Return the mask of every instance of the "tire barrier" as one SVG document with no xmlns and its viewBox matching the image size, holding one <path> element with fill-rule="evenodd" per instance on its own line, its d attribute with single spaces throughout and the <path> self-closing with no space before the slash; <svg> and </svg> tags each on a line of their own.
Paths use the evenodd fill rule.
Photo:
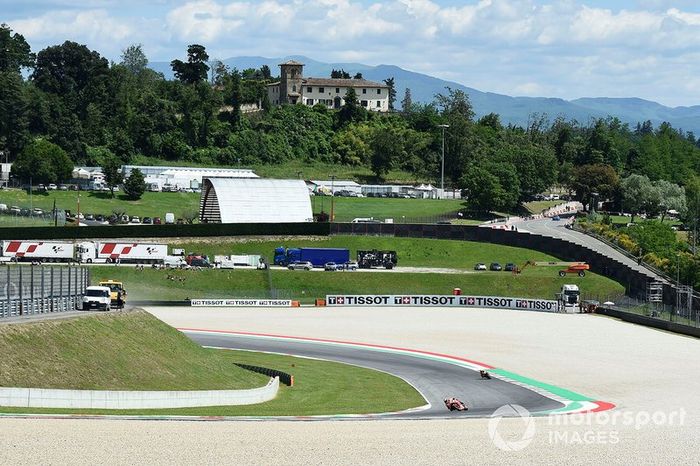
<svg viewBox="0 0 700 466">
<path fill-rule="evenodd" d="M 278 377 L 280 382 L 288 386 L 292 387 L 294 383 L 294 379 L 293 375 L 277 370 L 263 367 L 259 366 L 250 365 L 239 363 L 233 363 L 238 367 L 254 372 L 262 374 L 273 378 Z"/>
</svg>

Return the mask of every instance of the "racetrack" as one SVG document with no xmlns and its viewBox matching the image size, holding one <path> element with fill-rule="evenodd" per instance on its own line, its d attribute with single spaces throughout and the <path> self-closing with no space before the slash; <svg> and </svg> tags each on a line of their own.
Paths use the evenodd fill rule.
<svg viewBox="0 0 700 466">
<path fill-rule="evenodd" d="M 195 332 L 184 330 L 185 334 L 203 346 L 280 353 L 336 361 L 378 370 L 400 377 L 417 389 L 430 405 L 427 409 L 393 414 L 385 417 L 420 419 L 449 418 L 458 416 L 469 417 L 488 417 L 497 409 L 505 405 L 517 404 L 526 408 L 533 414 L 562 408 L 564 404 L 546 397 L 527 388 L 494 377 L 490 380 L 481 379 L 477 370 L 440 360 L 426 358 L 418 354 L 407 354 L 358 346 L 332 345 L 309 341 L 297 341 L 287 338 L 258 338 L 252 335 Z M 449 412 L 442 401 L 448 397 L 456 397 L 466 403 L 469 408 L 466 412 Z"/>
<path fill-rule="evenodd" d="M 375 464 L 524 464 L 674 464 L 700 463 L 700 341 L 594 315 L 569 315 L 514 311 L 426 308 L 300 308 L 294 309 L 154 308 L 149 311 L 174 326 L 244 332 L 269 333 L 362 342 L 412 348 L 470 358 L 617 404 L 607 415 L 685 412 L 682 422 L 634 425 L 603 418 L 587 423 L 556 425 L 553 419 L 572 419 L 568 416 L 534 418 L 536 432 L 529 445 L 519 451 L 504 452 L 495 447 L 489 434 L 489 419 L 462 418 L 423 420 L 335 422 L 220 422 L 0 419 L 0 461 L 4 464 L 95 464 L 99 463 L 120 464 L 218 464 L 222 463 L 265 464 L 292 462 L 302 464 L 344 464 L 361 462 Z M 503 419 L 497 428 L 504 439 L 520 439 L 524 431 L 521 419 Z"/>
</svg>

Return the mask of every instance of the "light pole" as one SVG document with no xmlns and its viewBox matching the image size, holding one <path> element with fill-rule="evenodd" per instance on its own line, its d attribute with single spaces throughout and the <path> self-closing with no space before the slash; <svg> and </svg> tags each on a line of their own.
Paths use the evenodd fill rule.
<svg viewBox="0 0 700 466">
<path fill-rule="evenodd" d="M 445 197 L 444 190 L 444 174 L 445 152 L 445 129 L 450 127 L 448 124 L 441 124 L 437 126 L 442 128 L 442 147 L 441 170 L 441 197 L 443 198 Z"/>
<path fill-rule="evenodd" d="M 332 195 L 331 202 L 330 222 L 334 222 L 334 199 L 335 195 L 334 190 L 334 185 L 335 175 L 330 175 L 331 181 L 331 197 Z"/>
</svg>

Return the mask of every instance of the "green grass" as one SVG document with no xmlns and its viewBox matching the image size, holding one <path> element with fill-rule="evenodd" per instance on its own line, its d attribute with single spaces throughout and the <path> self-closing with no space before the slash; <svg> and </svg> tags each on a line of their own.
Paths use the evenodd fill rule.
<svg viewBox="0 0 700 466">
<path fill-rule="evenodd" d="M 542 211 L 566 202 L 567 201 L 556 200 L 551 201 L 535 201 L 524 203 L 523 205 L 527 211 L 533 214 L 540 214 Z"/>
<path fill-rule="evenodd" d="M 353 198 L 343 197 L 315 196 L 311 200 L 314 213 L 325 212 L 330 215 L 332 202 L 335 220 L 339 222 L 351 221 L 355 218 L 372 218 L 383 221 L 389 217 L 396 223 L 401 223 L 415 221 L 432 221 L 447 216 L 456 217 L 456 212 L 464 207 L 463 201 L 448 199 L 443 200 L 425 199 L 370 198 Z"/>
<path fill-rule="evenodd" d="M 0 227 L 17 227 L 40 226 L 53 226 L 55 222 L 51 219 L 46 219 L 42 217 L 30 217 L 11 215 L 0 215 Z M 63 225 L 64 222 L 59 221 L 59 225 Z"/>
<path fill-rule="evenodd" d="M 79 318 L 0 326 L 0 386 L 15 387 L 91 389 L 156 390 L 235 389 L 258 387 L 265 384 L 266 377 L 232 366 L 227 359 L 209 353 L 180 333 L 142 310 L 108 315 L 92 315 Z"/>
<path fill-rule="evenodd" d="M 206 350 L 209 357 L 224 361 L 226 365 L 235 367 L 233 363 L 243 363 L 281 370 L 294 375 L 294 387 L 281 385 L 277 397 L 269 402 L 254 405 L 145 410 L 81 410 L 25 408 L 0 408 L 1 412 L 10 413 L 27 412 L 38 413 L 111 414 L 226 416 L 287 416 L 347 414 L 363 414 L 398 411 L 424 405 L 425 401 L 415 389 L 401 379 L 382 372 L 339 363 L 286 356 L 243 351 L 215 350 Z"/>
<path fill-rule="evenodd" d="M 234 363 L 244 363 L 282 370 L 295 376 L 294 387 L 281 386 L 277 397 L 270 402 L 246 406 L 189 408 L 166 410 L 96 410 L 17 408 L 0 408 L 5 413 L 144 414 L 213 415 L 293 415 L 371 413 L 401 410 L 422 405 L 424 401 L 417 391 L 400 379 L 382 372 L 331 362 L 251 352 L 204 349 L 180 333 L 142 310 L 43 322 L 0 326 L 0 348 L 4 357 L 0 360 L 0 386 L 85 389 L 162 390 L 236 389 L 264 386 L 268 377 L 239 368 Z"/>
<path fill-rule="evenodd" d="M 395 222 L 435 219 L 448 214 L 453 214 L 464 206 L 460 200 L 399 199 L 371 198 L 352 198 L 320 196 L 315 196 L 310 199 L 315 213 L 319 212 L 323 209 L 326 213 L 330 213 L 331 199 L 333 199 L 335 217 L 337 221 L 349 221 L 357 217 L 373 217 L 378 219 L 393 218 Z M 115 199 L 107 192 L 80 191 L 80 212 L 87 213 L 109 215 L 115 210 L 140 217 L 164 217 L 166 212 L 171 212 L 180 218 L 185 211 L 198 211 L 200 195 L 196 193 L 176 193 L 146 192 L 139 201 L 127 201 L 121 193 L 115 193 Z M 77 192 L 69 191 L 52 191 L 41 194 L 34 194 L 30 197 L 26 191 L 17 189 L 0 190 L 0 202 L 9 206 L 16 205 L 22 207 L 36 207 L 47 210 L 51 210 L 55 199 L 57 208 L 77 212 Z M 0 222 L 0 226 L 14 226 L 13 220 L 7 224 Z M 18 224 L 18 226 L 29 226 L 29 224 Z"/>
<path fill-rule="evenodd" d="M 171 243 L 171 247 L 182 247 L 188 252 L 200 252 L 208 255 L 249 254 L 260 254 L 272 260 L 274 249 L 279 246 L 296 247 L 349 248 L 351 258 L 355 258 L 357 250 L 376 249 L 397 251 L 400 266 L 445 267 L 471 270 L 477 262 L 498 262 L 502 263 L 511 262 L 521 265 L 529 260 L 544 261 L 556 260 L 550 255 L 533 250 L 488 243 L 454 240 L 391 237 L 387 236 L 367 236 L 335 235 L 324 237 L 296 237 L 271 239 L 262 237 L 231 239 L 227 238 L 213 238 L 197 240 L 175 241 Z"/>
<path fill-rule="evenodd" d="M 164 217 L 167 212 L 172 212 L 179 218 L 183 212 L 193 210 L 198 211 L 200 195 L 196 193 L 158 193 L 146 192 L 139 201 L 130 201 L 125 199 L 122 193 L 115 193 L 115 198 L 111 198 L 110 192 L 80 191 L 80 213 L 87 213 L 109 215 L 115 210 L 142 217 L 147 216 L 155 216 Z M 25 207 L 33 206 L 46 210 L 51 210 L 55 199 L 57 208 L 77 213 L 77 200 L 78 192 L 70 191 L 50 191 L 46 193 L 32 195 L 30 200 L 30 195 L 24 190 L 14 189 L 0 190 L 0 202 L 9 206 L 14 205 Z"/>
<path fill-rule="evenodd" d="M 454 287 L 461 287 L 465 293 L 484 295 L 534 297 L 551 299 L 564 283 L 579 284 L 585 297 L 612 296 L 624 294 L 623 286 L 614 281 L 592 273 L 583 278 L 569 276 L 565 279 L 558 277 L 558 267 L 528 267 L 518 276 L 505 272 L 485 272 L 462 274 L 376 272 L 317 272 L 274 270 L 269 271 L 247 270 L 186 270 L 172 271 L 148 269 L 138 271 L 131 267 L 97 266 L 91 268 L 93 283 L 103 279 L 122 279 L 129 292 L 129 299 L 144 300 L 183 300 L 187 298 L 261 297 L 286 297 L 308 303 L 327 294 L 346 293 L 404 294 L 408 291 L 417 294 L 449 294 Z M 556 259 L 550 255 L 526 249 L 493 244 L 448 240 L 382 237 L 344 236 L 333 236 L 274 241 L 249 238 L 244 241 L 234 241 L 223 239 L 211 239 L 198 242 L 176 243 L 172 245 L 212 256 L 218 254 L 261 254 L 271 259 L 275 247 L 282 245 L 289 247 L 348 247 L 354 259 L 357 249 L 392 249 L 398 252 L 399 266 L 432 267 L 444 267 L 471 271 L 475 263 L 512 262 L 521 266 L 528 260 L 551 261 Z M 185 281 L 169 280 L 167 276 L 181 278 Z"/>
</svg>

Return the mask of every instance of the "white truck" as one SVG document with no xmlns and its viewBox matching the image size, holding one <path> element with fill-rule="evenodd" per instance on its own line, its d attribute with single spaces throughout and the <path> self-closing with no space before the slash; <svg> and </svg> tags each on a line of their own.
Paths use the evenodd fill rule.
<svg viewBox="0 0 700 466">
<path fill-rule="evenodd" d="M 20 261 L 53 262 L 70 262 L 75 260 L 75 248 L 73 244 L 69 242 L 45 241 L 19 241 L 12 240 L 8 241 L 2 241 L 2 251 L 0 254 L 0 261 L 12 261 L 16 262 Z"/>
<path fill-rule="evenodd" d="M 578 285 L 568 284 L 563 284 L 560 293 L 557 294 L 557 299 L 560 304 L 560 312 L 569 313 L 573 313 L 580 312 L 580 291 Z"/>
<path fill-rule="evenodd" d="M 2 242 L 2 250 L 0 254 L 0 261 L 53 262 L 108 263 L 129 263 L 162 264 L 167 256 L 167 245 L 161 244 L 129 242 L 97 242 L 85 241 L 74 244 L 68 241 L 25 241 L 11 240 Z"/>
<path fill-rule="evenodd" d="M 80 242 L 76 251 L 78 255 L 77 260 L 82 263 L 102 262 L 111 263 L 129 263 L 152 264 L 162 264 L 167 256 L 167 245 L 163 244 L 127 242 Z"/>
<path fill-rule="evenodd" d="M 214 255 L 214 264 L 216 268 L 226 268 L 231 269 L 239 267 L 263 269 L 267 267 L 266 266 L 260 255 Z"/>
</svg>

